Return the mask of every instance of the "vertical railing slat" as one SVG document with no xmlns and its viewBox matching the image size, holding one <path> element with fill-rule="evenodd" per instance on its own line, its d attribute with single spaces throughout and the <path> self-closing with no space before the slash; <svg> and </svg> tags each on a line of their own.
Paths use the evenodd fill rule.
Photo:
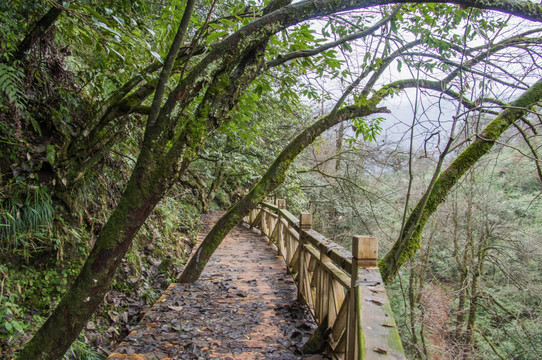
<svg viewBox="0 0 542 360">
<path fill-rule="evenodd" d="M 305 289 L 306 285 L 305 278 L 308 276 L 305 272 L 305 265 L 304 246 L 307 241 L 303 234 L 303 230 L 307 230 L 312 228 L 312 214 L 308 213 L 300 213 L 300 230 L 299 236 L 300 240 L 299 242 L 301 247 L 300 250 L 300 256 L 298 274 L 300 280 L 298 287 L 298 300 L 303 301 L 303 292 L 307 292 L 307 295 L 310 291 L 310 289 Z"/>
</svg>

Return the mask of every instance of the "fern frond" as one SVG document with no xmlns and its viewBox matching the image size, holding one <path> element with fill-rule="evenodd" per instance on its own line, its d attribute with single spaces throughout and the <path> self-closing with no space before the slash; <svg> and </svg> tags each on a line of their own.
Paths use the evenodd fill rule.
<svg viewBox="0 0 542 360">
<path fill-rule="evenodd" d="M 0 62 L 0 94 L 4 94 L 7 98 L 9 102 L 15 104 L 16 108 L 22 109 L 24 106 L 24 92 L 22 84 L 23 84 L 23 73 L 19 70 L 9 65 Z"/>
<path fill-rule="evenodd" d="M 42 230 L 50 228 L 54 217 L 54 210 L 50 196 L 44 188 L 38 188 L 28 192 L 24 204 L 18 204 L 14 199 L 8 199 L 0 204 L 0 252 L 6 252 L 19 247 L 36 247 L 32 234 Z"/>
</svg>

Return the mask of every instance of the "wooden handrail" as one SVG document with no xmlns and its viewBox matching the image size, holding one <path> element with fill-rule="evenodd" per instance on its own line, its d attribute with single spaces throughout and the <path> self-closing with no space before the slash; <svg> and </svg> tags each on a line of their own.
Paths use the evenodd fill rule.
<svg viewBox="0 0 542 360">
<path fill-rule="evenodd" d="M 288 221 L 289 225 L 293 227 L 297 230 L 299 230 L 299 219 L 297 218 L 286 209 L 280 209 L 276 206 L 272 204 L 264 202 L 260 204 L 261 206 L 269 209 L 272 210 L 276 213 L 280 213 L 281 217 L 282 217 Z"/>
<path fill-rule="evenodd" d="M 376 266 L 377 250 L 377 240 L 373 237 L 362 236 L 354 237 L 352 253 L 312 229 L 312 214 L 301 214 L 299 219 L 286 210 L 284 200 L 276 200 L 277 204 L 266 202 L 262 203 L 243 220 L 248 224 L 261 230 L 269 239 L 275 243 L 298 287 L 298 299 L 306 303 L 319 326 L 320 340 L 325 342 L 328 354 L 335 359 L 406 359 L 379 271 Z"/>
</svg>

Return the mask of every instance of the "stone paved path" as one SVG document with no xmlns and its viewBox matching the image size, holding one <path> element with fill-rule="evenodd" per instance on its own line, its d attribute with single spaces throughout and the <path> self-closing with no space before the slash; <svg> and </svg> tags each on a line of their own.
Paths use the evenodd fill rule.
<svg viewBox="0 0 542 360">
<path fill-rule="evenodd" d="M 309 358 L 301 353 L 302 346 L 312 333 L 316 326 L 310 314 L 296 302 L 296 288 L 281 259 L 264 237 L 242 225 L 234 229 L 224 241 L 211 259 L 200 280 L 193 284 L 172 284 L 146 315 L 142 321 L 108 359 L 130 359 L 134 360 L 165 359 L 278 359 L 283 360 Z M 207 221 L 207 231 L 220 214 L 215 213 Z M 314 355 L 310 359 L 324 359 L 324 356 Z M 203 240 L 204 232 L 200 236 L 199 241 Z"/>
</svg>

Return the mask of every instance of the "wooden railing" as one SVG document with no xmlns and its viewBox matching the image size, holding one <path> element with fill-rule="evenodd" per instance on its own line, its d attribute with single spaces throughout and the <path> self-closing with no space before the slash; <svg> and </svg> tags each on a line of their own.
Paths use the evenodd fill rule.
<svg viewBox="0 0 542 360">
<path fill-rule="evenodd" d="M 331 241 L 312 229 L 312 214 L 302 213 L 299 220 L 285 209 L 285 200 L 276 200 L 276 204 L 263 203 L 252 211 L 244 220 L 248 224 L 261 230 L 277 247 L 298 287 L 298 299 L 306 303 L 315 319 L 330 356 L 335 359 L 406 359 L 379 271 L 377 267 L 377 239 L 369 236 L 357 236 L 353 238 L 353 250 L 351 255 L 341 246 Z"/>
</svg>

